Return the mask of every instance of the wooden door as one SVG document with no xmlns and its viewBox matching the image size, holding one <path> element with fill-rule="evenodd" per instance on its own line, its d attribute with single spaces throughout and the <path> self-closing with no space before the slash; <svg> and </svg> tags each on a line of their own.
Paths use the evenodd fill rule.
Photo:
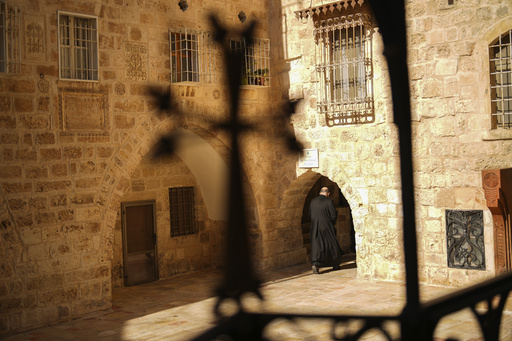
<svg viewBox="0 0 512 341">
<path fill-rule="evenodd" d="M 158 279 L 157 258 L 156 235 L 155 201 L 143 201 L 141 202 L 122 203 L 123 246 L 124 274 L 124 284 L 128 286 L 154 281 Z"/>
</svg>

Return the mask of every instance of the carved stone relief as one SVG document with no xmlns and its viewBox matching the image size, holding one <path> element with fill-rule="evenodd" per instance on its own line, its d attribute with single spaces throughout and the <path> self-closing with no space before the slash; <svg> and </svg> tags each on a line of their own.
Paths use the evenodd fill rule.
<svg viewBox="0 0 512 341">
<path fill-rule="evenodd" d="M 114 89 L 116 95 L 120 95 L 120 96 L 124 95 L 126 91 L 126 87 L 125 84 L 121 83 L 116 83 Z"/>
<path fill-rule="evenodd" d="M 25 51 L 26 59 L 31 60 L 37 60 L 46 59 L 45 52 L 45 26 L 44 17 L 25 16 Z"/>
<path fill-rule="evenodd" d="M 38 88 L 40 92 L 44 93 L 48 93 L 50 88 L 50 82 L 43 78 L 41 78 L 38 82 Z"/>
<path fill-rule="evenodd" d="M 148 55 L 148 49 L 145 44 L 133 43 L 125 43 L 126 69 L 126 75 L 130 80 L 137 81 L 146 81 L 148 77 L 147 65 Z"/>
<path fill-rule="evenodd" d="M 482 171 L 482 183 L 488 208 L 492 212 L 494 231 L 494 243 L 495 271 L 496 275 L 507 272 L 512 270 L 512 228 L 511 224 L 512 220 L 512 168 L 506 169 L 494 169 Z"/>
<path fill-rule="evenodd" d="M 108 94 L 103 91 L 94 91 L 86 90 L 71 89 L 63 90 L 59 95 L 59 124 L 61 130 L 71 132 L 92 132 L 90 133 L 104 132 L 109 129 L 108 106 Z"/>
</svg>

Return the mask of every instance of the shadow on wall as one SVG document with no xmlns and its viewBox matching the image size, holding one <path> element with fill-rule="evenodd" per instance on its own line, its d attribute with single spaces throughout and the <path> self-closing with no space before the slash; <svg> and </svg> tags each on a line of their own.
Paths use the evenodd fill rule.
<svg viewBox="0 0 512 341">
<path fill-rule="evenodd" d="M 308 261 L 310 261 L 311 250 L 310 231 L 310 223 L 309 206 L 312 199 L 318 196 L 322 187 L 328 187 L 331 193 L 330 196 L 334 203 L 338 212 L 338 218 L 336 223 L 337 237 L 339 243 L 342 249 L 345 254 L 355 254 L 356 250 L 355 243 L 355 235 L 350 206 L 337 184 L 326 177 L 322 175 L 312 187 L 308 193 L 306 198 L 304 204 L 301 222 L 302 231 L 304 246 L 307 249 Z"/>
</svg>

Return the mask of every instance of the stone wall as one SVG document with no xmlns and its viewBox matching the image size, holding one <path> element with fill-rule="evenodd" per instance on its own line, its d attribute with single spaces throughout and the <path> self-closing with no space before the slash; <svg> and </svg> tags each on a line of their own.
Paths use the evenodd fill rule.
<svg viewBox="0 0 512 341">
<path fill-rule="evenodd" d="M 442 2 L 431 1 L 426 3 L 415 1 L 409 5 L 410 24 L 415 30 L 409 35 L 410 47 L 410 72 L 413 102 L 415 148 L 418 196 L 420 259 L 421 264 L 420 279 L 429 283 L 460 286 L 492 276 L 494 271 L 493 222 L 485 203 L 481 177 L 482 170 L 496 168 L 508 168 L 511 164 L 512 131 L 491 131 L 489 61 L 488 45 L 501 34 L 511 29 L 512 11 L 511 2 L 456 2 L 452 5 Z M 486 271 L 481 271 L 446 268 L 446 223 L 444 217 L 445 209 L 472 210 L 483 210 L 485 227 Z"/>
<path fill-rule="evenodd" d="M 499 35 L 510 29 L 512 10 L 510 1 L 480 2 L 455 1 L 452 5 L 445 1 L 407 1 L 407 12 L 411 89 L 413 120 L 418 243 L 420 280 L 424 283 L 461 286 L 490 277 L 494 273 L 492 222 L 491 216 L 485 205 L 481 181 L 481 171 L 485 169 L 511 167 L 512 132 L 508 131 L 492 131 L 490 123 L 488 44 Z M 290 62 L 290 96 L 304 97 L 303 105 L 293 121 L 296 134 L 306 142 L 306 148 L 319 148 L 320 167 L 314 170 L 338 184 L 352 207 L 356 234 L 358 275 L 362 277 L 392 280 L 403 280 L 403 260 L 401 240 L 401 201 L 396 127 L 392 123 L 392 109 L 386 63 L 382 56 L 382 42 L 377 28 L 373 36 L 374 95 L 376 112 L 375 123 L 365 125 L 329 127 L 325 126 L 325 118 L 316 113 L 315 64 L 313 30 L 313 17 L 297 19 L 293 12 L 308 8 L 299 2 L 285 1 L 282 25 L 287 27 L 285 53 Z M 448 268 L 445 213 L 446 209 L 484 210 L 486 271 Z M 311 6 L 320 6 L 322 2 L 314 1 Z M 299 175 L 305 171 L 298 168 Z"/>
<path fill-rule="evenodd" d="M 253 18 L 260 20 L 254 35 L 264 38 L 269 36 L 266 4 L 243 1 L 232 3 L 212 1 L 203 4 L 190 3 L 186 12 L 181 11 L 176 2 L 117 0 L 50 2 L 22 0 L 16 2 L 21 14 L 21 73 L 0 75 L 0 183 L 2 200 L 0 208 L 0 336 L 73 318 L 111 307 L 111 287 L 119 284 L 119 211 L 121 202 L 148 196 L 152 187 L 160 205 L 159 211 L 164 212 L 163 188 L 171 184 L 197 184 L 186 168 L 178 162 L 159 167 L 172 169 L 180 164 L 179 176 L 170 180 L 142 176 L 151 166 L 143 161 L 159 137 L 177 125 L 158 113 L 147 88 L 154 85 L 169 86 L 170 63 L 168 29 L 185 27 L 210 30 L 208 16 L 212 12 L 218 14 L 222 23 L 243 30 Z M 276 236 L 271 233 L 278 194 L 295 175 L 293 163 L 270 140 L 277 130 L 267 129 L 270 135 L 246 134 L 247 148 L 243 151 L 247 198 L 250 210 L 251 236 L 257 256 L 257 268 L 264 271 L 275 251 L 261 245 Z M 99 82 L 59 80 L 57 11 L 97 16 L 99 32 Z M 185 127 L 200 126 L 216 139 L 205 138 L 224 157 L 229 154 L 229 135 L 202 118 L 224 119 L 228 113 L 229 93 L 224 86 L 222 73 L 225 69 L 218 53 L 215 67 L 221 81 L 210 86 L 172 85 L 178 108 L 192 116 L 180 122 Z M 204 226 L 199 238 L 185 245 L 201 256 L 186 257 L 185 266 L 180 266 L 179 246 L 164 238 L 158 241 L 161 250 L 172 248 L 160 258 L 162 277 L 219 263 L 211 249 L 221 243 L 224 222 L 209 220 L 203 205 L 199 199 L 199 220 Z M 272 128 L 277 125 L 269 119 L 281 108 L 283 90 L 278 90 L 276 76 L 276 87 L 245 87 L 242 92 L 241 112 L 244 119 L 260 119 Z M 134 191 L 134 183 L 143 178 L 147 191 Z M 238 13 L 243 10 L 249 20 L 244 24 L 239 22 Z M 30 45 L 34 40 L 24 39 L 28 31 L 39 44 Z M 164 229 L 166 219 L 161 218 L 159 229 Z M 283 177 L 274 179 L 278 169 Z"/>
<path fill-rule="evenodd" d="M 240 117 L 260 129 L 242 133 L 243 176 L 256 269 L 260 271 L 306 262 L 308 256 L 301 236 L 301 217 L 306 194 L 322 175 L 337 184 L 350 205 L 356 236 L 358 273 L 359 277 L 392 280 L 403 280 L 403 256 L 401 252 L 401 205 L 397 133 L 392 121 L 389 80 L 377 27 L 373 39 L 375 122 L 367 125 L 329 128 L 316 112 L 315 63 L 312 19 L 297 20 L 294 13 L 308 4 L 295 1 L 252 2 L 248 1 L 191 3 L 184 13 L 176 4 L 163 1 L 108 0 L 53 2 L 18 0 L 23 25 L 20 74 L 0 74 L 0 237 L 0 335 L 31 329 L 111 307 L 111 286 L 119 284 L 119 211 L 121 202 L 155 195 L 163 207 L 164 179 L 142 176 L 152 167 L 144 161 L 157 139 L 180 124 L 198 135 L 224 158 L 229 157 L 230 135 L 213 123 L 227 116 L 230 97 L 221 72 L 218 83 L 206 86 L 189 83 L 171 86 L 179 110 L 190 115 L 178 122 L 158 113 L 147 89 L 151 85 L 168 86 L 170 64 L 168 29 L 186 27 L 209 30 L 208 13 L 218 13 L 221 22 L 241 30 L 247 28 L 251 19 L 259 19 L 254 35 L 271 39 L 271 87 L 242 87 Z M 489 109 L 488 43 L 511 27 L 511 1 L 470 1 L 412 0 L 407 2 L 411 91 L 412 98 L 420 265 L 420 281 L 433 284 L 464 285 L 493 275 L 492 220 L 486 207 L 480 177 L 483 169 L 511 167 L 512 134 L 508 131 L 491 131 Z M 99 17 L 99 82 L 62 81 L 58 75 L 58 10 Z M 445 209 L 483 209 L 487 266 L 484 271 L 447 268 Z M 207 249 L 221 243 L 223 221 L 207 219 L 202 202 L 198 207 L 204 222 L 203 239 L 191 243 L 192 249 L 205 251 L 181 270 L 174 249 L 160 258 L 165 276 L 215 263 Z M 304 142 L 306 148 L 319 148 L 320 168 L 309 170 L 297 168 L 297 155 L 287 153 L 282 136 L 291 131 Z M 158 166 L 161 170 L 181 166 L 175 183 L 194 184 L 200 181 L 178 161 Z M 290 121 L 286 115 L 288 98 L 302 99 Z M 134 183 L 143 180 L 148 190 L 134 192 Z M 220 54 L 216 54 L 216 71 L 223 71 Z M 249 19 L 242 25 L 237 16 L 243 10 Z M 159 240 L 163 247 L 175 248 L 173 241 Z M 199 189 L 200 198 L 206 203 L 205 192 Z"/>
<path fill-rule="evenodd" d="M 222 240 L 215 235 L 220 235 L 220 231 L 215 230 L 210 222 L 200 189 L 195 178 L 186 165 L 178 156 L 173 156 L 159 160 L 154 160 L 151 154 L 145 157 L 132 175 L 129 188 L 122 198 L 122 202 L 133 202 L 145 200 L 156 200 L 156 224 L 157 246 L 158 278 L 167 278 L 178 273 L 193 271 L 220 264 L 219 246 L 214 244 L 214 240 Z M 171 237 L 170 232 L 171 227 L 169 213 L 169 187 L 195 187 L 196 224 L 200 233 L 191 235 L 178 237 Z M 121 212 L 119 211 L 114 234 L 112 270 L 112 287 L 123 286 L 124 271 L 123 262 L 123 238 L 121 216 Z"/>
</svg>

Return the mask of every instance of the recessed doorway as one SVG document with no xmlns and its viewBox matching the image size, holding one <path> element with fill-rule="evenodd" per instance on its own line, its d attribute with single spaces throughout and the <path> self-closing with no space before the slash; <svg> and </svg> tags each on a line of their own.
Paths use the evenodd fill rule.
<svg viewBox="0 0 512 341">
<path fill-rule="evenodd" d="M 122 202 L 122 211 L 123 245 L 124 279 L 125 286 L 130 286 L 144 283 L 154 281 L 158 279 L 156 234 L 156 226 L 155 201 Z"/>
<path fill-rule="evenodd" d="M 339 244 L 343 251 L 346 258 L 355 258 L 356 249 L 354 225 L 349 204 L 336 183 L 324 176 L 321 176 L 315 183 L 310 190 L 304 202 L 303 211 L 301 222 L 304 246 L 307 251 L 308 261 L 310 261 L 311 249 L 310 228 L 311 220 L 309 214 L 309 206 L 312 199 L 318 196 L 321 188 L 324 187 L 328 187 L 331 192 L 330 198 L 334 201 L 336 209 L 338 212 L 338 218 L 335 225 L 337 232 L 336 236 Z"/>
</svg>

